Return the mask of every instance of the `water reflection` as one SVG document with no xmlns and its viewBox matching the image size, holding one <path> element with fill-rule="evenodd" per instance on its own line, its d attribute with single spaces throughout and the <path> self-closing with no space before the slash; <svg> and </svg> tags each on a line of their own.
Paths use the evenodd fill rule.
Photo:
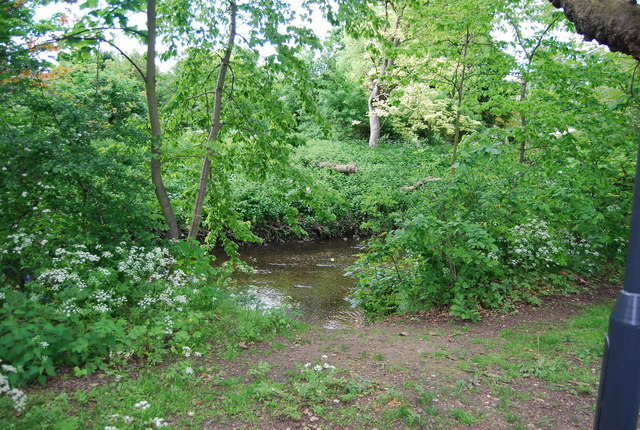
<svg viewBox="0 0 640 430">
<path fill-rule="evenodd" d="M 257 270 L 252 274 L 237 274 L 234 281 L 240 285 L 246 285 L 268 306 L 279 306 L 284 303 L 291 303 L 300 313 L 302 319 L 310 323 L 332 329 L 356 327 L 363 322 L 363 316 L 359 311 L 352 308 L 348 298 L 357 284 L 355 278 L 343 275 L 347 268 L 355 261 L 357 253 L 362 252 L 362 245 L 356 240 L 333 240 L 301 243 L 293 243 L 246 248 L 241 251 L 241 258 Z"/>
</svg>

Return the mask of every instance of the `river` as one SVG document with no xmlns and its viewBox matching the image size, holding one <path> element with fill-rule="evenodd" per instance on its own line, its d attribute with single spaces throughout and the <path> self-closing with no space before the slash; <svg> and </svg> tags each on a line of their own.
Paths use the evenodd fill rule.
<svg viewBox="0 0 640 430">
<path fill-rule="evenodd" d="M 251 291 L 256 294 L 266 307 L 278 307 L 285 303 L 291 304 L 299 313 L 299 318 L 308 323 L 331 329 L 340 329 L 358 327 L 363 321 L 363 314 L 358 310 L 353 308 L 348 300 L 356 285 L 356 278 L 344 275 L 347 268 L 355 261 L 357 253 L 362 252 L 363 245 L 354 239 L 344 240 L 330 240 L 248 247 L 240 250 L 241 259 L 255 269 L 253 274 L 234 274 L 234 282 L 238 285 L 249 286 Z"/>
</svg>

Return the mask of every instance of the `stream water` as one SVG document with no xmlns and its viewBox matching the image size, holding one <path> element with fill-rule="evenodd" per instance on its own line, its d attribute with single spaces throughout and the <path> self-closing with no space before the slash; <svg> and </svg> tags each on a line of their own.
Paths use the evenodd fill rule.
<svg viewBox="0 0 640 430">
<path fill-rule="evenodd" d="M 309 323 L 331 329 L 351 328 L 360 325 L 364 319 L 362 313 L 351 306 L 348 297 L 355 288 L 356 278 L 343 275 L 347 268 L 355 261 L 357 253 L 362 252 L 363 246 L 357 240 L 332 240 L 250 247 L 240 250 L 241 259 L 256 269 L 254 274 L 238 274 L 233 277 L 237 284 L 250 286 L 250 290 L 261 300 L 266 307 L 277 307 L 289 302 L 299 313 L 299 318 Z"/>
</svg>

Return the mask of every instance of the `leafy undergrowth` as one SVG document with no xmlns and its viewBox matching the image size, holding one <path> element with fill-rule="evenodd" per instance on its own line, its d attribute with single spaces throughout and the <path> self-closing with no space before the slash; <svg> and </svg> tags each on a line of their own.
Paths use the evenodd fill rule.
<svg viewBox="0 0 640 430">
<path fill-rule="evenodd" d="M 461 428 L 524 429 L 530 423 L 537 428 L 586 428 L 592 419 L 603 335 L 606 330 L 610 304 L 574 305 L 562 304 L 554 307 L 494 318 L 479 324 L 393 320 L 352 330 L 334 331 L 315 329 L 303 333 L 292 328 L 293 337 L 264 343 L 215 346 L 199 351 L 185 349 L 177 352 L 160 366 L 145 365 L 116 367 L 86 378 L 60 378 L 47 388 L 30 388 L 27 408 L 17 415 L 8 404 L 2 404 L 0 419 L 11 428 L 25 429 L 44 428 L 143 428 L 169 426 L 176 428 L 393 428 Z"/>
<path fill-rule="evenodd" d="M 315 237 L 338 237 L 355 234 L 368 234 L 385 230 L 395 226 L 397 216 L 416 203 L 419 195 L 400 189 L 404 186 L 410 186 L 427 176 L 440 176 L 447 170 L 447 146 L 427 146 L 382 144 L 375 148 L 370 148 L 366 142 L 346 142 L 311 140 L 307 145 L 296 149 L 292 156 L 295 177 L 280 177 L 272 176 L 263 181 L 253 181 L 241 176 L 234 179 L 236 208 L 241 219 L 249 222 L 254 233 L 265 240 L 290 239 L 308 234 Z M 342 174 L 331 169 L 318 167 L 319 162 L 358 165 L 358 172 L 353 174 Z"/>
</svg>

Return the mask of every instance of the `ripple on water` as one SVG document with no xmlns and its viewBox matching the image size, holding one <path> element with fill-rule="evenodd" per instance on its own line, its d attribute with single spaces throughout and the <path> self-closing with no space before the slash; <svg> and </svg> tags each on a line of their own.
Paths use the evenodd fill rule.
<svg viewBox="0 0 640 430">
<path fill-rule="evenodd" d="M 255 270 L 251 273 L 253 274 L 256 275 L 268 275 L 272 273 L 272 272 L 266 269 L 253 269 Z"/>
</svg>

